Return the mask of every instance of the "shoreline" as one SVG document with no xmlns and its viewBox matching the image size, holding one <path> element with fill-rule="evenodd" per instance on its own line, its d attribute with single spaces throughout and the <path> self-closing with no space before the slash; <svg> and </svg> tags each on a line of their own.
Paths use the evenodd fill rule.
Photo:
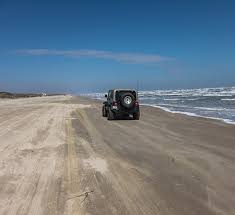
<svg viewBox="0 0 235 215">
<path fill-rule="evenodd" d="M 139 104 L 142 106 L 152 107 L 160 109 L 166 112 L 168 112 L 174 114 L 180 114 L 185 116 L 201 118 L 212 120 L 216 120 L 220 122 L 222 122 L 226 124 L 235 125 L 235 122 L 229 119 L 218 118 L 214 117 L 211 117 L 207 116 L 209 117 L 204 116 L 189 112 L 177 111 L 172 111 L 167 108 L 156 105 L 146 104 Z"/>
</svg>

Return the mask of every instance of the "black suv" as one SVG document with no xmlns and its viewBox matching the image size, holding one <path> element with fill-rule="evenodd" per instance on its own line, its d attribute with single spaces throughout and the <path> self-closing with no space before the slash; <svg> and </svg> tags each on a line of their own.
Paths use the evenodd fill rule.
<svg viewBox="0 0 235 215">
<path fill-rule="evenodd" d="M 131 115 L 135 120 L 139 120 L 140 116 L 140 113 L 138 99 L 138 95 L 136 91 L 135 90 L 121 89 L 116 89 L 112 90 L 109 90 L 108 95 L 106 93 L 105 97 L 107 98 L 107 101 L 103 102 L 102 113 L 103 117 L 108 117 L 108 120 L 112 120 L 118 117 L 127 116 L 129 117 Z"/>
</svg>

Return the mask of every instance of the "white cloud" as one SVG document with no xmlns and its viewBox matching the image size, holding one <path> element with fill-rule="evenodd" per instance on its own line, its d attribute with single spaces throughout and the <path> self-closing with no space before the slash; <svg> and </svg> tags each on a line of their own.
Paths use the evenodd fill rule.
<svg viewBox="0 0 235 215">
<path fill-rule="evenodd" d="M 60 50 L 40 49 L 25 49 L 21 50 L 17 50 L 17 53 L 21 53 L 22 54 L 40 56 L 44 55 L 55 56 L 74 57 L 78 58 L 83 57 L 95 58 L 104 59 L 108 59 L 126 63 L 135 63 L 139 64 L 154 63 L 158 63 L 175 60 L 173 59 L 175 58 L 166 57 L 158 55 L 150 54 L 130 53 L 119 53 L 107 51 L 95 50 Z"/>
</svg>

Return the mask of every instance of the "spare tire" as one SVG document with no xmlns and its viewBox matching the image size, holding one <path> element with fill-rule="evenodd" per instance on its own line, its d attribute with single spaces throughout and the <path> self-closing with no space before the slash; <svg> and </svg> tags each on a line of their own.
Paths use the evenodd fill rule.
<svg viewBox="0 0 235 215">
<path fill-rule="evenodd" d="M 134 96 L 130 93 L 124 93 L 121 97 L 121 103 L 123 107 L 128 108 L 132 108 L 134 104 L 135 100 Z"/>
</svg>

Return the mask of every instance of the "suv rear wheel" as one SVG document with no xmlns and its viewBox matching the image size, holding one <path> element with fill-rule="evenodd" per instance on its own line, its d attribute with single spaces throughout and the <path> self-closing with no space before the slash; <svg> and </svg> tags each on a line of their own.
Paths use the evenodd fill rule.
<svg viewBox="0 0 235 215">
<path fill-rule="evenodd" d="M 140 112 L 139 111 L 133 114 L 133 119 L 135 120 L 139 120 L 140 118 Z"/>
<path fill-rule="evenodd" d="M 114 120 L 115 118 L 115 114 L 109 109 L 107 116 L 108 114 L 108 120 Z"/>
</svg>

